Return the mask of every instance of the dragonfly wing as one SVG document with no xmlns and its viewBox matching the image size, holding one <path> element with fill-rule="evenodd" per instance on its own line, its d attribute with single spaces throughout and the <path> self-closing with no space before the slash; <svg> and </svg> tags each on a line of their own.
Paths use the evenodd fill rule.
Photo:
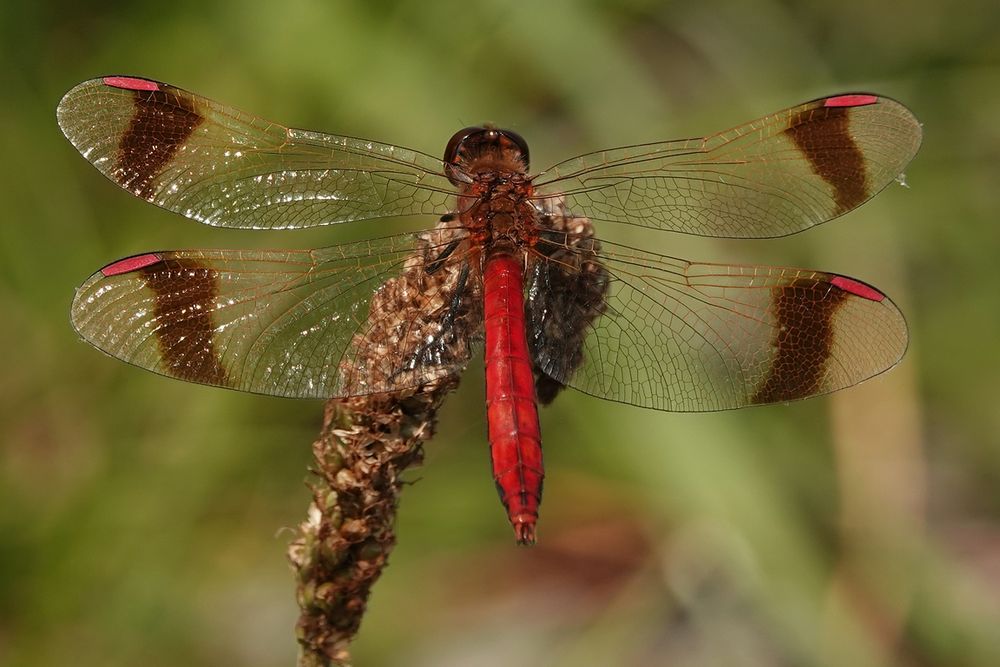
<svg viewBox="0 0 1000 667">
<path fill-rule="evenodd" d="M 849 387 L 895 366 L 904 354 L 908 339 L 906 321 L 893 303 L 877 289 L 847 276 L 803 269 L 695 263 L 606 243 L 575 252 L 582 270 L 570 270 L 571 262 L 546 263 L 549 272 L 561 272 L 562 283 L 576 282 L 578 290 L 560 300 L 527 307 L 529 312 L 548 313 L 548 317 L 529 317 L 529 334 L 539 369 L 556 382 L 602 398 L 668 411 L 708 411 L 795 400 Z"/>
<path fill-rule="evenodd" d="M 562 196 L 570 210 L 593 219 L 705 236 L 744 238 L 776 237 L 798 232 L 836 217 L 862 204 L 898 177 L 920 147 L 921 126 L 906 107 L 889 98 L 866 94 L 850 94 L 818 99 L 705 138 L 646 144 L 587 154 L 562 162 L 535 177 L 537 198 Z"/>
<path fill-rule="evenodd" d="M 61 129 L 77 149 L 108 178 L 140 198 L 206 224 L 223 227 L 277 229 L 310 227 L 353 220 L 446 212 L 453 190 L 443 173 L 441 161 L 411 149 L 365 140 L 288 128 L 158 81 L 126 77 L 105 77 L 80 83 L 63 97 L 56 111 Z"/>
<path fill-rule="evenodd" d="M 325 398 L 389 392 L 418 386 L 461 370 L 469 359 L 469 346 L 481 328 L 474 288 L 456 296 L 458 263 L 442 264 L 431 277 L 423 271 L 425 255 L 433 258 L 439 247 L 426 233 L 337 246 L 309 251 L 196 250 L 149 253 L 115 262 L 93 275 L 77 291 L 72 308 L 72 322 L 82 337 L 106 353 L 143 368 L 188 381 L 277 396 Z"/>
</svg>

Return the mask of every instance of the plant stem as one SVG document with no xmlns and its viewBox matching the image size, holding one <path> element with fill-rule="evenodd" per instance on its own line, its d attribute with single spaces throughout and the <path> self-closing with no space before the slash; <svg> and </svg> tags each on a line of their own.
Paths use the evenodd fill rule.
<svg viewBox="0 0 1000 667">
<path fill-rule="evenodd" d="M 394 524 L 404 469 L 422 462 L 422 443 L 433 435 L 436 412 L 444 396 L 459 384 L 455 377 L 400 395 L 377 395 L 328 401 L 321 433 L 313 445 L 315 479 L 310 483 L 313 498 L 298 536 L 289 547 L 288 556 L 297 577 L 297 599 L 301 611 L 296 630 L 300 647 L 299 666 L 349 665 L 348 645 L 358 631 L 372 586 L 385 566 L 395 541 Z"/>
</svg>

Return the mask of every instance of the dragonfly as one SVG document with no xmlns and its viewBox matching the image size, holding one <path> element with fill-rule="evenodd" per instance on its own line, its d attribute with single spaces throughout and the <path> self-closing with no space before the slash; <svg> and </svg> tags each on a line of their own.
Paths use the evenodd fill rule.
<svg viewBox="0 0 1000 667">
<path fill-rule="evenodd" d="M 878 94 L 848 93 L 816 99 L 705 137 L 631 145 L 579 155 L 532 174 L 527 143 L 519 133 L 487 124 L 457 131 L 440 157 L 400 146 L 286 127 L 161 82 L 132 76 L 108 76 L 79 83 L 58 103 L 57 118 L 64 135 L 97 170 L 136 197 L 210 226 L 275 231 L 372 220 L 370 239 L 302 250 L 180 250 L 147 252 L 109 263 L 76 290 L 70 319 L 80 336 L 95 347 L 130 364 L 181 380 L 273 396 L 327 399 L 411 391 L 460 373 L 479 349 L 485 358 L 486 407 L 493 476 L 518 543 L 534 543 L 544 475 L 538 409 L 567 387 L 604 399 L 665 411 L 713 411 L 792 401 L 851 387 L 898 364 L 909 338 L 903 314 L 883 292 L 859 279 L 819 270 L 690 261 L 626 243 L 633 228 L 737 239 L 774 238 L 806 230 L 853 210 L 901 176 L 921 144 L 921 125 L 903 104 Z M 419 232 L 388 234 L 386 218 L 429 217 Z"/>
</svg>

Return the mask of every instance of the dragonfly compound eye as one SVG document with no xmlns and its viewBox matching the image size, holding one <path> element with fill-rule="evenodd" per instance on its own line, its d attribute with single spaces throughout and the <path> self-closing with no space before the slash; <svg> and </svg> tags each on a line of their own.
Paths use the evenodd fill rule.
<svg viewBox="0 0 1000 667">
<path fill-rule="evenodd" d="M 471 126 L 462 129 L 455 133 L 449 141 L 444 152 L 443 160 L 446 165 L 446 172 L 452 184 L 456 185 L 460 184 L 453 174 L 451 167 L 457 166 L 464 159 L 466 151 L 465 147 L 465 143 L 471 136 L 480 134 L 486 132 L 487 128 L 480 126 Z"/>
<path fill-rule="evenodd" d="M 498 130 L 499 133 L 508 140 L 513 143 L 514 147 L 517 151 L 526 170 L 529 166 L 529 149 L 526 141 L 521 135 L 511 130 Z"/>
<path fill-rule="evenodd" d="M 510 130 L 498 129 L 489 125 L 466 127 L 454 134 L 448 143 L 444 153 L 444 160 L 449 180 L 456 185 L 462 180 L 457 172 L 469 167 L 474 160 L 488 155 L 499 156 L 519 161 L 527 169 L 529 156 L 527 144 L 521 135 Z"/>
</svg>

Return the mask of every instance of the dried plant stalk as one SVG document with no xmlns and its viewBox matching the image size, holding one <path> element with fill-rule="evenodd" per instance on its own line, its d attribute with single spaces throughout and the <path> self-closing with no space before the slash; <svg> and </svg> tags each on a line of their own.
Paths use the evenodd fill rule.
<svg viewBox="0 0 1000 667">
<path fill-rule="evenodd" d="M 422 460 L 422 443 L 433 435 L 436 412 L 446 394 L 458 385 L 458 374 L 482 335 L 482 288 L 477 275 L 470 278 L 461 268 L 476 257 L 466 245 L 467 231 L 447 216 L 433 229 L 419 235 L 415 251 L 400 275 L 385 282 L 373 295 L 365 328 L 358 333 L 340 368 L 346 386 L 361 389 L 361 380 L 381 387 L 392 378 L 404 386 L 407 372 L 426 383 L 404 392 L 332 400 L 327 404 L 322 432 L 313 446 L 317 478 L 307 520 L 301 525 L 299 536 L 289 548 L 289 557 L 298 578 L 300 665 L 346 665 L 349 659 L 347 647 L 359 628 L 370 590 L 386 563 L 395 539 L 393 526 L 401 486 L 400 473 Z M 540 340 L 530 340 L 533 356 L 564 378 L 582 362 L 584 334 L 602 311 L 608 284 L 607 272 L 596 256 L 600 248 L 588 219 L 570 215 L 560 197 L 545 201 L 538 224 L 550 242 L 542 245 L 546 262 L 531 258 L 527 277 L 538 293 L 525 310 L 530 329 L 539 337 L 560 340 L 560 346 L 545 352 Z M 563 385 L 538 371 L 535 379 L 542 402 L 552 401 Z M 401 368 L 389 368 L 384 362 L 387 351 L 410 361 Z"/>
<path fill-rule="evenodd" d="M 394 523 L 401 486 L 400 473 L 422 460 L 422 443 L 433 434 L 435 414 L 444 396 L 458 384 L 457 378 L 417 390 L 408 396 L 373 396 L 331 401 L 326 404 L 323 430 L 313 445 L 317 479 L 311 484 L 313 497 L 306 520 L 301 524 L 298 538 L 289 546 L 288 555 L 297 576 L 297 597 L 301 612 L 297 627 L 301 666 L 349 664 L 348 644 L 359 628 L 370 590 L 382 571 L 395 542 Z"/>
<path fill-rule="evenodd" d="M 437 362 L 437 375 L 423 365 L 425 383 L 400 393 L 367 395 L 328 401 L 322 431 L 313 445 L 316 478 L 311 485 L 313 500 L 288 554 L 297 578 L 297 597 L 301 612 L 297 627 L 301 666 L 349 664 L 348 645 L 358 630 L 372 585 L 377 580 L 395 543 L 394 524 L 404 470 L 422 461 L 422 443 L 433 435 L 436 412 L 446 394 L 458 385 L 457 371 L 468 358 L 473 337 L 467 329 L 476 318 L 477 294 L 473 288 L 457 305 L 444 296 L 453 292 L 460 276 L 456 265 L 442 265 L 429 274 L 425 269 L 454 237 L 465 232 L 442 221 L 437 228 L 419 235 L 416 251 L 399 276 L 386 281 L 372 296 L 367 324 L 355 337 L 352 354 L 346 355 L 340 369 L 345 378 L 364 377 L 371 381 L 375 373 L 385 370 L 385 350 L 416 360 L 430 355 Z M 447 327 L 433 314 L 447 307 L 453 311 Z"/>
</svg>

